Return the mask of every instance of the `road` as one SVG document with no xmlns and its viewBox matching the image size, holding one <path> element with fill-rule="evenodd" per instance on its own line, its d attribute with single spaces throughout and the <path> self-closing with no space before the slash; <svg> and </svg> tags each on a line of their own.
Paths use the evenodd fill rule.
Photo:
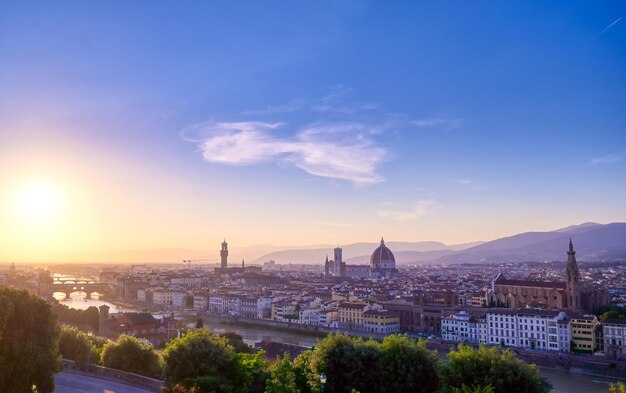
<svg viewBox="0 0 626 393">
<path fill-rule="evenodd" d="M 55 393 L 152 393 L 151 391 L 143 388 L 132 385 L 127 385 L 123 383 L 89 376 L 85 375 L 62 372 L 55 375 L 56 386 Z"/>
</svg>

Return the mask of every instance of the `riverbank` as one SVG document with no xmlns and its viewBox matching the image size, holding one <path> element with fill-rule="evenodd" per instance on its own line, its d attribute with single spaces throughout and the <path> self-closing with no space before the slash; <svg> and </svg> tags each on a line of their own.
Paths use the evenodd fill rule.
<svg viewBox="0 0 626 393">
<path fill-rule="evenodd" d="M 331 333 L 338 333 L 339 331 L 324 327 L 318 327 L 268 320 L 218 317 L 201 313 L 199 316 L 203 319 L 205 326 L 209 325 L 226 330 L 230 328 L 239 332 L 248 333 L 248 337 L 253 336 L 255 341 L 260 341 L 263 337 L 271 336 L 274 341 L 297 345 L 303 342 L 307 342 L 304 346 L 311 347 L 320 339 Z M 626 361 L 615 360 L 594 356 L 547 352 L 529 351 L 511 348 L 519 358 L 529 363 L 533 363 L 545 370 L 597 377 L 626 380 Z M 459 343 L 444 342 L 438 339 L 432 339 L 427 342 L 427 348 L 436 350 L 445 356 L 451 349 L 456 347 Z M 340 331 L 350 335 L 382 339 L 385 335 L 375 335 L 359 331 Z M 292 339 L 287 342 L 281 339 L 285 334 L 299 334 L 300 339 Z M 199 314 L 188 314 L 186 319 L 191 323 L 196 323 Z M 310 339 L 301 339 L 305 335 Z"/>
</svg>

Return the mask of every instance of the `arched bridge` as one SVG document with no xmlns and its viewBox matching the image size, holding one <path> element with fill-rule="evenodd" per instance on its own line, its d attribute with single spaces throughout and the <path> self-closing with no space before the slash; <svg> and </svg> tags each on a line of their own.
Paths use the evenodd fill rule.
<svg viewBox="0 0 626 393">
<path fill-rule="evenodd" d="M 62 281 L 64 282 L 57 281 L 51 285 L 51 289 L 52 293 L 56 292 L 60 292 L 65 293 L 68 299 L 71 293 L 80 291 L 88 294 L 88 295 L 94 292 L 97 292 L 101 294 L 109 294 L 113 291 L 109 284 L 92 282 L 78 281 L 77 282 L 71 281 Z"/>
</svg>

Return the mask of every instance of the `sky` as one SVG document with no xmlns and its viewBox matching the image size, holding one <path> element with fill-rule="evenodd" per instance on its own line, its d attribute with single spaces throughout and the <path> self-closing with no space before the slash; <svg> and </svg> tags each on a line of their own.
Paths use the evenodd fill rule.
<svg viewBox="0 0 626 393">
<path fill-rule="evenodd" d="M 185 257 L 187 250 L 200 250 L 213 258 L 225 237 L 233 248 L 260 245 L 346 244 L 355 242 L 436 240 L 451 244 L 493 239 L 526 231 L 544 231 L 588 221 L 604 223 L 626 220 L 626 5 L 623 1 L 583 2 L 406 1 L 224 2 L 22 1 L 0 3 L 0 262 L 91 261 L 125 260 L 129 262 Z"/>
</svg>

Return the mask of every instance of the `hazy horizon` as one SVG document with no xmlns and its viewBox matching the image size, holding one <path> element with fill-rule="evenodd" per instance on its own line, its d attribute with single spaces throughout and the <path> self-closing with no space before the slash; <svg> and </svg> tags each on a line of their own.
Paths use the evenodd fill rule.
<svg viewBox="0 0 626 393">
<path fill-rule="evenodd" d="M 381 3 L 366 1 L 243 4 L 239 3 L 89 3 L 79 8 L 70 3 L 14 3 L 2 5 L 0 23 L 0 69 L 0 262 L 90 261 L 135 255 L 133 250 L 190 250 L 217 260 L 219 244 L 226 237 L 237 259 L 255 245 L 345 244 L 378 241 L 381 235 L 390 241 L 438 241 L 449 245 L 490 240 L 529 231 L 546 231 L 581 223 L 626 221 L 626 94 L 626 4 L 619 1 L 574 4 L 496 3 Z M 157 253 L 149 251 L 140 260 L 148 260 Z"/>
</svg>

